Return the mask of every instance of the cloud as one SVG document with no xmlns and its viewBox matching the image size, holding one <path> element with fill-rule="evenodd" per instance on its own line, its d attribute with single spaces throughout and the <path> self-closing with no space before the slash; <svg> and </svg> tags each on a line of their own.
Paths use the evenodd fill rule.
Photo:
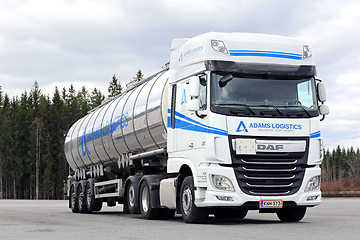
<svg viewBox="0 0 360 240">
<path fill-rule="evenodd" d="M 266 33 L 297 37 L 306 41 L 310 46 L 317 64 L 318 76 L 326 82 L 330 112 L 322 125 L 322 135 L 325 139 L 325 145 L 332 146 L 352 143 L 359 147 L 360 108 L 356 106 L 359 100 L 360 80 L 360 29 L 357 25 L 360 21 L 360 4 L 358 0 L 349 0 L 345 1 L 331 0 L 314 1 L 310 0 L 298 1 L 279 0 L 275 1 L 227 0 L 222 1 L 214 0 L 156 0 L 152 1 L 126 0 L 2 0 L 0 4 L 0 84 L 9 95 L 19 95 L 25 90 L 29 91 L 37 79 L 43 92 L 52 96 L 55 86 L 68 87 L 72 82 L 78 91 L 85 84 L 90 92 L 95 86 L 106 94 L 108 85 L 114 73 L 124 85 L 134 77 L 138 69 L 142 70 L 146 77 L 158 71 L 169 60 L 171 40 L 175 38 L 192 37 L 209 31 L 232 32 L 247 32 Z"/>
</svg>

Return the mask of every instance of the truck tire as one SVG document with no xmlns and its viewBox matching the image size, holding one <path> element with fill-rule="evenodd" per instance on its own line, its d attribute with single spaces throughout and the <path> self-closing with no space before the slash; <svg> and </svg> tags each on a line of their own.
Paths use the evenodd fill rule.
<svg viewBox="0 0 360 240">
<path fill-rule="evenodd" d="M 79 213 L 79 205 L 77 195 L 75 189 L 76 187 L 73 183 L 70 189 L 70 196 L 69 200 L 70 204 L 70 207 L 73 213 Z"/>
<path fill-rule="evenodd" d="M 136 201 L 136 193 L 134 184 L 131 180 L 130 182 L 126 188 L 126 193 L 125 191 L 126 197 L 126 203 L 128 210 L 131 214 L 135 214 L 139 212 L 138 211 L 136 207 L 137 206 Z"/>
<path fill-rule="evenodd" d="M 306 207 L 299 207 L 297 208 L 292 208 L 282 209 L 279 211 L 277 213 L 278 218 L 283 222 L 298 222 L 304 218 L 306 211 Z"/>
<path fill-rule="evenodd" d="M 193 177 L 191 176 L 187 176 L 184 180 L 181 186 L 180 193 L 180 209 L 182 214 L 183 220 L 187 223 L 203 223 L 207 220 L 209 213 L 208 209 L 206 208 L 201 208 L 197 207 L 194 203 L 195 198 L 194 189 Z"/>
<path fill-rule="evenodd" d="M 95 199 L 94 189 L 94 185 L 90 182 L 88 181 L 86 185 L 86 206 L 89 213 L 90 211 L 90 213 L 94 211 L 100 211 L 102 207 L 102 201 L 98 199 Z"/>
<path fill-rule="evenodd" d="M 243 209 L 225 208 L 219 208 L 214 210 L 214 214 L 215 218 L 221 219 L 228 218 L 241 218 L 239 219 L 245 218 L 246 214 L 247 216 L 248 211 L 247 209 Z"/>
<path fill-rule="evenodd" d="M 87 183 L 83 183 L 82 180 L 78 185 L 78 192 L 77 190 L 78 196 L 78 200 L 79 212 L 82 213 L 88 213 L 88 210 L 86 206 L 86 199 L 85 184 Z"/>
<path fill-rule="evenodd" d="M 150 189 L 148 182 L 146 180 L 141 183 L 140 190 L 139 200 L 140 210 L 141 214 L 144 219 L 149 219 L 147 220 L 154 219 L 159 219 L 161 216 L 161 208 L 152 208 L 151 202 Z"/>
</svg>

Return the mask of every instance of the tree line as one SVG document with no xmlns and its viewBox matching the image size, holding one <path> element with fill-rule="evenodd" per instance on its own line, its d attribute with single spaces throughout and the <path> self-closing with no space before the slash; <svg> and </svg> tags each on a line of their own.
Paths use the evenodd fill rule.
<svg viewBox="0 0 360 240">
<path fill-rule="evenodd" d="M 346 178 L 352 180 L 354 180 L 360 177 L 360 152 L 359 148 L 355 149 L 352 147 L 346 149 L 339 146 L 334 150 L 327 149 L 324 154 L 324 159 L 322 165 L 322 182 L 337 182 L 342 180 Z"/>
<path fill-rule="evenodd" d="M 64 195 L 64 184 L 70 172 L 64 153 L 64 141 L 68 130 L 78 119 L 86 115 L 88 111 L 100 105 L 106 97 L 100 91 L 95 88 L 90 92 L 84 87 L 77 92 L 72 85 L 61 90 L 56 87 L 52 97 L 42 93 L 36 80 L 30 92 L 23 92 L 20 97 L 11 98 L 0 89 L 0 199 L 62 199 Z M 356 179 L 360 177 L 360 150 L 351 148 L 346 149 L 339 146 L 335 149 L 324 151 L 324 160 L 322 164 L 322 182 L 336 182 L 345 178 Z M 108 98 L 116 96 L 122 92 L 122 86 L 114 74 L 108 86 Z M 141 80 L 143 76 L 140 69 L 134 78 L 136 80 Z"/>
<path fill-rule="evenodd" d="M 85 86 L 80 90 L 76 91 L 73 86 L 60 90 L 56 87 L 52 96 L 46 95 L 42 93 L 36 80 L 30 92 L 25 92 L 18 96 L 11 98 L 3 92 L 0 85 L 0 199 L 62 199 L 64 196 L 64 182 L 69 174 L 70 170 L 64 155 L 64 143 L 66 134 L 71 125 L 80 118 L 86 115 L 88 111 L 100 105 L 105 98 L 101 91 L 95 88 L 89 93 Z M 122 89 L 121 85 L 114 74 L 108 88 L 108 97 L 112 97 L 121 93 Z"/>
</svg>

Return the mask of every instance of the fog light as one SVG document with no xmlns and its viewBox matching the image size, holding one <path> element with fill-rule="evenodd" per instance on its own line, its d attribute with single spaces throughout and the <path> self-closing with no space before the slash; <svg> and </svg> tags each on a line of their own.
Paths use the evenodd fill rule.
<svg viewBox="0 0 360 240">
<path fill-rule="evenodd" d="M 318 196 L 311 196 L 309 197 L 308 197 L 306 201 L 311 201 L 319 199 L 318 198 Z"/>
<path fill-rule="evenodd" d="M 318 190 L 320 189 L 320 185 L 321 179 L 319 174 L 318 176 L 312 177 L 308 182 L 306 186 L 305 191 L 309 191 Z"/>
<path fill-rule="evenodd" d="M 223 196 L 216 196 L 217 199 L 223 201 L 233 201 L 235 200 L 231 197 Z"/>
<path fill-rule="evenodd" d="M 210 174 L 210 177 L 212 185 L 216 188 L 220 190 L 230 191 L 234 191 L 234 188 L 232 183 L 229 178 L 225 177 L 226 176 L 216 175 Z"/>
</svg>

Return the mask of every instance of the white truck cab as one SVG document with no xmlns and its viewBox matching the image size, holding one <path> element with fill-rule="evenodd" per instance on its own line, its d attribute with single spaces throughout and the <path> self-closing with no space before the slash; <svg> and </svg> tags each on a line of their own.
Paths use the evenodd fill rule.
<svg viewBox="0 0 360 240">
<path fill-rule="evenodd" d="M 231 33 L 208 33 L 189 39 L 176 39 L 172 41 L 170 67 L 169 86 L 167 151 L 169 155 L 167 169 L 168 173 L 180 173 L 184 168 L 191 172 L 194 189 L 196 208 L 237 207 L 279 212 L 278 216 L 285 220 L 300 220 L 303 216 L 305 207 L 318 205 L 321 201 L 320 183 L 321 173 L 320 165 L 323 159 L 323 143 L 320 130 L 320 119 L 329 112 L 327 106 L 322 104 L 326 99 L 324 87 L 321 81 L 316 79 L 316 69 L 309 46 L 300 40 L 278 36 L 259 34 Z M 182 192 L 179 199 L 190 199 L 189 193 Z M 282 214 L 282 210 L 287 209 L 288 214 Z"/>
</svg>

